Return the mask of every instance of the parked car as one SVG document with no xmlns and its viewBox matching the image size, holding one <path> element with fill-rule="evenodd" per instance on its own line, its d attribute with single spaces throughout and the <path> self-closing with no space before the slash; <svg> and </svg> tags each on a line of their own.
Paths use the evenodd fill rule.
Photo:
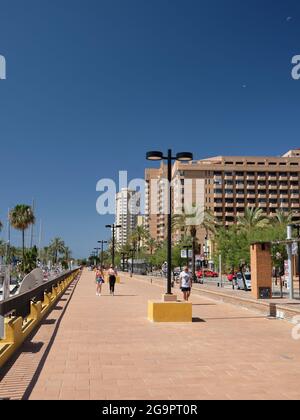
<svg viewBox="0 0 300 420">
<path fill-rule="evenodd" d="M 236 279 L 236 283 L 238 288 L 238 290 L 242 290 L 249 291 L 251 290 L 251 273 L 249 272 L 244 273 L 244 278 L 243 275 L 240 271 L 240 273 L 237 273 Z"/>
<path fill-rule="evenodd" d="M 215 278 L 219 276 L 219 274 L 213 271 L 209 270 L 204 270 L 204 274 L 202 270 L 198 270 L 196 274 L 197 278 L 199 278 L 199 279 L 204 277 L 207 278 Z"/>
</svg>

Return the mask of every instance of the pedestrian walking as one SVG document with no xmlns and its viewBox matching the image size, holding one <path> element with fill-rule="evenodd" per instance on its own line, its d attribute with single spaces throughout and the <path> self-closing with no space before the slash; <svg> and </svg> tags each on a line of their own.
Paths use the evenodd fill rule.
<svg viewBox="0 0 300 420">
<path fill-rule="evenodd" d="M 109 271 L 108 269 L 108 273 L 109 281 L 110 293 L 113 297 L 115 292 L 115 287 L 117 276 L 117 272 L 111 264 Z"/>
<path fill-rule="evenodd" d="M 180 286 L 183 293 L 184 300 L 187 301 L 189 300 L 191 294 L 192 284 L 192 276 L 190 272 L 188 267 L 185 267 L 183 271 L 181 272 L 180 277 Z"/>
<path fill-rule="evenodd" d="M 104 276 L 103 269 L 100 267 L 98 267 L 96 271 L 96 294 L 97 296 L 101 296 L 102 288 L 102 286 L 104 282 Z"/>
</svg>

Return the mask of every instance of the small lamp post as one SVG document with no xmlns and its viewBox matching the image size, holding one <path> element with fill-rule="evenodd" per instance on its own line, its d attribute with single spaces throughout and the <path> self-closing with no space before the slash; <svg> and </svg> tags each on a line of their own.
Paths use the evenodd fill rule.
<svg viewBox="0 0 300 420">
<path fill-rule="evenodd" d="M 101 267 L 103 267 L 104 257 L 104 244 L 106 244 L 109 242 L 107 241 L 102 240 L 97 242 L 101 244 Z"/>
</svg>

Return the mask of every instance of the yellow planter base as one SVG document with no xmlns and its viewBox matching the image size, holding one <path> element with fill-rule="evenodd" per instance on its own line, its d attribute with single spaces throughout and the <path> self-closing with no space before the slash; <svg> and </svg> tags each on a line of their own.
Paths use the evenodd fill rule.
<svg viewBox="0 0 300 420">
<path fill-rule="evenodd" d="M 182 302 L 160 302 L 148 301 L 148 320 L 152 322 L 166 322 L 183 323 L 192 322 L 192 303 Z"/>
</svg>

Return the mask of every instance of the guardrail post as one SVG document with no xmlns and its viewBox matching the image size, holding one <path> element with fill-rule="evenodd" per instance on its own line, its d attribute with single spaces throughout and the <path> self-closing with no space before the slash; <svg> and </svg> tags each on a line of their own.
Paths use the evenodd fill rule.
<svg viewBox="0 0 300 420">
<path fill-rule="evenodd" d="M 4 339 L 5 337 L 5 320 L 4 316 L 0 315 L 0 339 Z"/>
</svg>

